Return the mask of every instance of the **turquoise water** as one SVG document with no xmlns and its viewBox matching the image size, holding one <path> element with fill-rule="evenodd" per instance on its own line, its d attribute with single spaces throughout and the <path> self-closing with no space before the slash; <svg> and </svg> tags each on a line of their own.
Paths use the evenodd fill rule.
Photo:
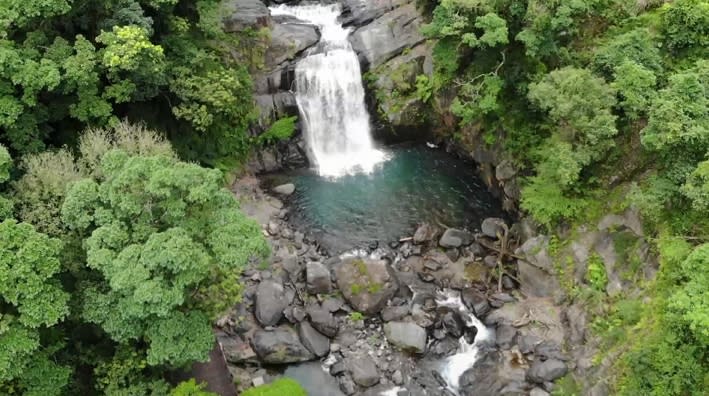
<svg viewBox="0 0 709 396">
<path fill-rule="evenodd" d="M 283 175 L 278 179 L 290 181 L 296 185 L 296 191 L 288 200 L 292 220 L 297 227 L 312 233 L 332 254 L 354 247 L 365 246 L 375 240 L 386 243 L 412 234 L 417 224 L 427 222 L 453 227 L 478 228 L 483 218 L 500 214 L 499 204 L 476 174 L 476 164 L 455 158 L 443 151 L 422 146 L 411 147 L 388 148 L 390 159 L 379 166 L 370 174 L 349 175 L 338 178 L 323 178 L 311 171 L 302 170 Z"/>
</svg>

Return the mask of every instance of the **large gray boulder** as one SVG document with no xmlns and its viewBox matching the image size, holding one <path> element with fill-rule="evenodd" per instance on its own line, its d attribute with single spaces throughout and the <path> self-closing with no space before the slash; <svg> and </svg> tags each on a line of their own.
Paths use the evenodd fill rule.
<svg viewBox="0 0 709 396">
<path fill-rule="evenodd" d="M 278 185 L 271 190 L 275 193 L 283 195 L 288 196 L 294 193 L 295 191 L 295 185 L 292 183 L 285 183 L 287 184 Z"/>
<path fill-rule="evenodd" d="M 254 350 L 262 362 L 272 364 L 281 364 L 292 363 L 311 360 L 316 356 L 302 344 L 296 331 L 289 326 L 283 326 L 271 331 L 259 330 L 254 333 L 252 340 L 252 345 Z"/>
<path fill-rule="evenodd" d="M 528 240 L 515 252 L 517 255 L 525 257 L 525 260 L 517 260 L 518 268 L 518 277 L 520 281 L 520 288 L 524 294 L 532 296 L 543 297 L 551 296 L 560 288 L 557 280 L 553 273 L 553 262 L 548 250 L 549 238 L 545 236 L 538 236 Z"/>
<path fill-rule="evenodd" d="M 420 31 L 421 23 L 421 17 L 413 2 L 394 9 L 368 24 L 357 29 L 350 37 L 353 48 L 366 62 L 371 68 L 375 68 L 397 55 L 401 54 L 404 49 L 413 47 L 425 40 Z"/>
<path fill-rule="evenodd" d="M 393 271 L 385 260 L 374 260 L 366 258 L 353 258 L 342 261 L 336 268 L 337 285 L 347 302 L 356 310 L 368 315 L 374 315 L 383 309 L 388 301 L 392 298 L 398 289 L 398 282 Z"/>
<path fill-rule="evenodd" d="M 273 280 L 265 280 L 259 284 L 256 292 L 255 313 L 256 319 L 264 326 L 274 326 L 279 322 L 283 315 L 283 311 L 287 308 L 290 303 L 289 295 L 282 284 Z"/>
<path fill-rule="evenodd" d="M 335 337 L 339 330 L 339 326 L 337 320 L 330 311 L 322 307 L 315 305 L 310 305 L 307 309 L 311 324 L 320 332 L 330 337 Z"/>
<path fill-rule="evenodd" d="M 319 357 L 326 356 L 330 350 L 330 339 L 315 329 L 306 321 L 298 324 L 298 331 L 301 341 L 305 347 Z"/>
<path fill-rule="evenodd" d="M 370 357 L 363 356 L 348 359 L 347 365 L 355 383 L 363 387 L 370 387 L 378 383 L 380 379 L 375 363 Z"/>
<path fill-rule="evenodd" d="M 234 11 L 223 19 L 225 32 L 236 32 L 248 29 L 257 29 L 263 27 L 269 26 L 271 22 L 270 12 L 266 5 L 260 0 L 229 0 L 227 7 Z"/>
<path fill-rule="evenodd" d="M 527 379 L 532 382 L 542 384 L 545 382 L 550 382 L 562 377 L 567 373 L 568 369 L 565 363 L 561 360 L 552 358 L 545 361 L 535 360 L 531 366 L 527 373 Z"/>
<path fill-rule="evenodd" d="M 426 347 L 427 335 L 425 329 L 413 323 L 407 322 L 389 322 L 384 325 L 384 331 L 388 341 L 393 344 L 404 350 L 417 353 L 423 353 Z"/>
<path fill-rule="evenodd" d="M 497 218 L 487 218 L 482 221 L 481 228 L 482 233 L 489 237 L 493 238 L 497 238 L 498 234 L 502 236 L 504 232 L 505 222 L 503 219 Z"/>
<path fill-rule="evenodd" d="M 473 241 L 473 235 L 466 231 L 461 230 L 452 228 L 449 228 L 444 232 L 439 241 L 439 246 L 446 248 L 455 248 L 467 245 L 470 245 Z"/>
</svg>

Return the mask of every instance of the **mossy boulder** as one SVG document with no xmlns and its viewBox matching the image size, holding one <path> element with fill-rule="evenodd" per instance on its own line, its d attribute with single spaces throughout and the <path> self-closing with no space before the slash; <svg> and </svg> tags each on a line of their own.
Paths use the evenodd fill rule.
<svg viewBox="0 0 709 396">
<path fill-rule="evenodd" d="M 392 270 L 385 260 L 373 260 L 365 258 L 354 258 L 343 260 L 336 269 L 337 284 L 345 299 L 356 311 L 371 315 L 378 313 L 385 307 L 387 302 L 398 290 L 399 284 Z"/>
</svg>

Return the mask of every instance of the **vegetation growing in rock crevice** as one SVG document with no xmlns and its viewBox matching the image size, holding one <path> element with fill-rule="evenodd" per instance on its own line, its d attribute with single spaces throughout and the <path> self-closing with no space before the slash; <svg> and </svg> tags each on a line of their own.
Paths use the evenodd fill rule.
<svg viewBox="0 0 709 396">
<path fill-rule="evenodd" d="M 652 303 L 638 307 L 638 298 L 598 296 L 610 314 L 594 324 L 596 331 L 618 341 L 624 333 L 636 340 L 624 344 L 616 366 L 622 374 L 613 379 L 616 395 L 702 395 L 707 386 L 709 345 L 701 329 L 709 328 L 706 270 L 709 262 L 703 253 L 709 230 L 708 178 L 709 128 L 709 88 L 707 30 L 709 23 L 709 3 L 705 0 L 680 0 L 672 2 L 578 1 L 573 2 L 440 0 L 424 2 L 424 9 L 433 10 L 430 23 L 422 30 L 434 45 L 433 103 L 453 103 L 447 108 L 433 107 L 443 119 L 455 114 L 460 124 L 448 133 L 464 142 L 498 143 L 526 176 L 521 195 L 521 207 L 551 232 L 562 223 L 574 229 L 583 222 L 597 222 L 604 211 L 633 206 L 642 214 L 652 248 L 660 257 L 661 265 L 655 281 L 646 284 L 635 275 L 642 264 L 633 259 L 638 245 L 630 241 L 613 241 L 623 247 L 619 265 L 628 273 L 622 277 Z M 592 262 L 586 275 L 590 289 L 601 291 L 605 282 L 602 263 Z"/>
</svg>

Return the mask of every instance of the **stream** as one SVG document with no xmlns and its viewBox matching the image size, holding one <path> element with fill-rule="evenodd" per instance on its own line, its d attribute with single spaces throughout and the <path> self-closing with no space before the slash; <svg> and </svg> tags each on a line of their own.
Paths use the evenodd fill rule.
<svg viewBox="0 0 709 396">
<path fill-rule="evenodd" d="M 376 145 L 371 136 L 371 123 L 366 108 L 359 60 L 348 40 L 349 30 L 339 22 L 340 4 L 302 4 L 297 6 L 282 5 L 270 8 L 272 15 L 296 17 L 295 23 L 309 23 L 318 26 L 321 34 L 320 42 L 302 57 L 295 67 L 295 95 L 311 168 L 269 175 L 264 178 L 268 186 L 293 183 L 295 192 L 286 199 L 289 224 L 315 241 L 330 255 L 339 255 L 341 260 L 361 257 L 368 260 L 389 260 L 393 270 L 401 274 L 409 270 L 408 254 L 393 249 L 380 255 L 379 242 L 396 249 L 399 239 L 412 234 L 418 225 L 426 223 L 445 229 L 452 227 L 476 231 L 485 217 L 501 217 L 500 205 L 477 175 L 474 163 L 456 158 L 430 144 L 417 144 L 383 148 Z M 421 320 L 458 322 L 457 329 L 439 328 L 439 336 L 424 336 L 427 346 L 449 340 L 453 346 L 437 357 L 426 354 L 414 358 L 412 365 L 414 372 L 431 378 L 424 380 L 423 394 L 458 394 L 459 377 L 475 363 L 480 345 L 494 340 L 494 331 L 487 329 L 464 304 L 458 291 L 447 288 L 432 289 L 432 284 L 411 281 L 400 285 L 412 293 L 405 305 L 412 314 L 433 303 L 435 313 L 428 307 Z M 299 380 L 310 396 L 338 396 L 351 387 L 336 380 L 331 374 L 340 352 L 332 351 L 319 362 L 308 362 L 288 366 L 283 374 Z M 383 326 L 382 321 L 368 319 L 360 331 L 372 340 L 366 349 L 372 358 L 378 358 L 391 347 L 385 340 L 380 342 Z M 390 384 L 385 381 L 366 391 L 366 395 L 391 395 L 408 394 L 409 378 Z M 359 386 L 367 380 L 354 377 Z M 366 352 L 350 348 L 355 355 Z"/>
</svg>

